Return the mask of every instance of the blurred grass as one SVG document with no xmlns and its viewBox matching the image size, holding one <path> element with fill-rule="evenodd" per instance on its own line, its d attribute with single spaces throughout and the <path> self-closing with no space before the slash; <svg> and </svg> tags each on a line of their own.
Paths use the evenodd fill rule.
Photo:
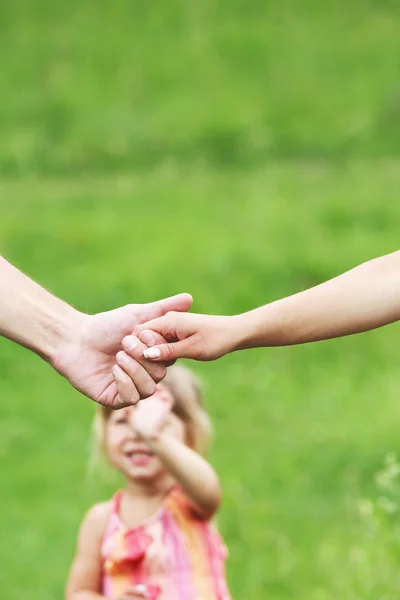
<svg viewBox="0 0 400 600">
<path fill-rule="evenodd" d="M 72 0 L 67 4 L 45 0 L 24 0 L 16 6 L 8 0 L 0 7 L 0 51 L 5 58 L 0 77 L 0 88 L 2 96 L 0 166 L 5 173 L 34 172 L 48 173 L 105 172 L 148 167 L 172 160 L 239 167 L 273 158 L 342 159 L 354 156 L 397 156 L 400 148 L 398 7 L 395 1 L 376 3 L 364 0 L 352 3 L 329 0 L 321 5 L 314 0 L 273 2 L 225 2 L 173 0 L 151 4 L 141 1 L 97 2 Z"/>
<path fill-rule="evenodd" d="M 3 59 L 0 74 L 0 250 L 14 263 L 56 293 L 86 312 L 104 310 L 128 302 L 142 302 L 185 290 L 194 294 L 196 311 L 235 313 L 314 284 L 362 261 L 398 248 L 399 201 L 399 16 L 396 2 L 258 2 L 136 2 L 114 2 L 23 0 L 17 4 L 4 0 L 0 6 L 0 49 Z M 368 494 L 385 453 L 398 450 L 398 325 L 363 336 L 306 347 L 257 351 L 233 355 L 214 364 L 193 365 L 207 383 L 207 401 L 217 432 L 212 458 L 223 480 L 225 500 L 219 523 L 230 548 L 229 577 L 235 599 L 379 600 L 397 597 L 384 573 L 374 573 L 368 552 L 363 559 L 372 581 L 367 593 L 355 575 L 354 561 L 363 538 L 354 508 L 359 496 Z M 3 597 L 15 600 L 55 600 L 61 596 L 79 522 L 86 506 L 109 493 L 113 487 L 87 475 L 89 428 L 93 407 L 35 357 L 3 340 L 0 345 L 1 392 L 0 453 L 2 464 L 0 582 Z"/>
</svg>

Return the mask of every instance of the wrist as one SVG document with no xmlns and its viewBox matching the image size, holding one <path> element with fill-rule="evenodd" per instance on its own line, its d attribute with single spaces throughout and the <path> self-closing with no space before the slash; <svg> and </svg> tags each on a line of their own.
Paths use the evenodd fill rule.
<svg viewBox="0 0 400 600">
<path fill-rule="evenodd" d="M 260 326 L 257 309 L 249 312 L 240 314 L 233 317 L 235 320 L 232 327 L 234 338 L 234 350 L 240 350 L 257 347 L 259 344 Z"/>
<path fill-rule="evenodd" d="M 62 354 L 64 349 L 76 338 L 76 333 L 85 319 L 90 317 L 78 311 L 67 304 L 62 302 L 51 313 L 47 315 L 47 321 L 44 325 L 43 330 L 43 335 L 39 337 L 37 352 L 58 371 L 58 366 L 59 358 Z"/>
<path fill-rule="evenodd" d="M 239 349 L 242 342 L 243 334 L 243 330 L 242 315 L 236 315 L 232 316 L 222 316 L 214 317 L 213 328 L 211 334 L 214 338 L 210 343 L 210 355 L 214 358 L 218 358 L 235 351 Z"/>
<path fill-rule="evenodd" d="M 230 321 L 227 321 L 227 330 L 226 334 L 228 339 L 227 346 L 228 344 L 228 352 L 231 352 L 247 348 L 248 332 L 248 324 L 246 321 L 246 314 L 240 314 L 230 317 L 228 317 Z"/>
</svg>

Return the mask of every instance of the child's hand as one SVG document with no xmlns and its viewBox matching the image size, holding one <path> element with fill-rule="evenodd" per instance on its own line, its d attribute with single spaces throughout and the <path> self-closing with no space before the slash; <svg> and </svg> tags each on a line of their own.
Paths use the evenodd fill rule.
<svg viewBox="0 0 400 600">
<path fill-rule="evenodd" d="M 121 596 L 119 596 L 117 600 L 157 600 L 161 590 L 160 590 L 159 586 L 147 585 L 142 584 L 138 584 L 130 587 L 125 590 Z"/>
<path fill-rule="evenodd" d="M 170 393 L 164 389 L 158 389 L 154 395 L 142 402 L 140 402 L 132 412 L 131 422 L 133 427 L 138 435 L 145 440 L 156 439 L 162 431 L 166 423 L 167 418 L 172 408 L 173 399 Z"/>
</svg>

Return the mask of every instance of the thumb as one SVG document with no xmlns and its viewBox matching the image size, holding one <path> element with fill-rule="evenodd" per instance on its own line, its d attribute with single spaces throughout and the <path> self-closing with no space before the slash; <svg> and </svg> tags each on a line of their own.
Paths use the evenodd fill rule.
<svg viewBox="0 0 400 600">
<path fill-rule="evenodd" d="M 186 339 L 172 343 L 168 343 L 162 344 L 148 348 L 143 351 L 143 356 L 148 359 L 158 362 L 165 362 L 174 361 L 179 358 L 191 358 L 190 343 L 190 338 L 186 338 Z"/>
<path fill-rule="evenodd" d="M 140 322 L 144 323 L 145 322 L 162 316 L 171 311 L 182 312 L 186 312 L 192 307 L 193 299 L 191 295 L 187 293 L 183 293 L 151 303 L 142 306 L 142 309 L 140 315 Z"/>
</svg>

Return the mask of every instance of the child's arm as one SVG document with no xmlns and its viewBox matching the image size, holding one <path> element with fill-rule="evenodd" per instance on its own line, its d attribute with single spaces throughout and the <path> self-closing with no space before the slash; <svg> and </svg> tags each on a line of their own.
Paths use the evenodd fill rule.
<svg viewBox="0 0 400 600">
<path fill-rule="evenodd" d="M 79 534 L 76 554 L 70 571 L 69 578 L 67 583 L 65 596 L 66 600 L 104 600 L 104 596 L 100 594 L 101 586 L 101 556 L 100 552 L 102 539 L 109 511 L 108 503 L 96 505 L 90 509 L 82 523 Z"/>
<path fill-rule="evenodd" d="M 388 324 L 400 319 L 400 251 L 369 261 L 337 277 L 310 289 L 266 305 L 241 315 L 230 317 L 172 313 L 136 328 L 135 332 L 146 345 L 153 346 L 144 352 L 145 356 L 154 360 L 163 361 L 185 357 L 200 360 L 213 360 L 235 350 L 253 347 L 291 345 L 344 336 L 374 329 Z M 159 345 L 152 332 L 160 334 L 171 343 Z"/>
<path fill-rule="evenodd" d="M 201 456 L 183 443 L 164 432 L 154 439 L 146 440 L 151 449 L 159 458 L 170 474 L 182 489 L 196 512 L 203 518 L 207 520 L 211 519 L 218 509 L 221 501 L 221 491 L 218 476 L 209 463 Z"/>
<path fill-rule="evenodd" d="M 137 433 L 149 446 L 161 461 L 168 472 L 182 489 L 196 512 L 200 516 L 205 519 L 211 519 L 217 510 L 221 500 L 221 491 L 218 477 L 214 470 L 204 458 L 169 433 L 165 423 L 170 413 L 171 407 L 167 401 L 155 396 L 139 404 L 133 414 L 133 426 Z"/>
<path fill-rule="evenodd" d="M 107 600 L 101 593 L 101 544 L 110 510 L 108 502 L 93 506 L 87 514 L 82 523 L 78 539 L 77 551 L 70 572 L 65 593 L 65 600 Z M 145 600 L 147 597 L 145 585 L 131 585 L 120 594 L 116 600 Z"/>
</svg>

